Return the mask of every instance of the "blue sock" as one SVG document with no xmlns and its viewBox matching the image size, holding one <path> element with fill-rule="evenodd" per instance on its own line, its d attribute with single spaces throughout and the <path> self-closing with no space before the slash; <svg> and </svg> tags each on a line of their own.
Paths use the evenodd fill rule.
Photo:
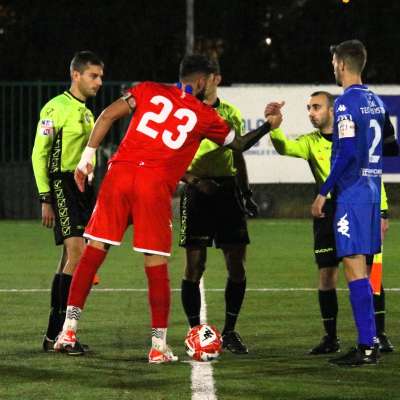
<svg viewBox="0 0 400 400">
<path fill-rule="evenodd" d="M 374 345 L 374 339 L 376 335 L 376 330 L 374 316 L 373 299 L 371 287 L 368 279 L 364 278 L 349 282 L 348 286 L 350 291 L 350 301 L 352 306 L 353 314 L 358 333 L 358 343 L 363 345 L 372 346 Z"/>
</svg>

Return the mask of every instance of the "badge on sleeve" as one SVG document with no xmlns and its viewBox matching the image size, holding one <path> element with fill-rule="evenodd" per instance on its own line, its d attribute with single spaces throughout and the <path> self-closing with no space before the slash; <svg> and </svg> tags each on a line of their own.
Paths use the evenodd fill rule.
<svg viewBox="0 0 400 400">
<path fill-rule="evenodd" d="M 40 121 L 40 131 L 42 135 L 47 136 L 52 136 L 54 133 L 54 124 L 53 120 L 48 119 L 44 119 Z"/>
<path fill-rule="evenodd" d="M 355 137 L 355 125 L 353 121 L 346 119 L 342 119 L 338 124 L 338 133 L 339 139 Z"/>
</svg>

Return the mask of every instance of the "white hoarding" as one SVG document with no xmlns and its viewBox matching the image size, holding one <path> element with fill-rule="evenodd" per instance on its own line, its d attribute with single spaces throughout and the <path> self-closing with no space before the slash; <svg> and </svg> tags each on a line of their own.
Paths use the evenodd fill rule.
<svg viewBox="0 0 400 400">
<path fill-rule="evenodd" d="M 325 90 L 335 95 L 341 94 L 341 88 L 332 85 L 237 85 L 230 87 L 220 87 L 219 92 L 221 97 L 239 107 L 243 115 L 246 131 L 254 129 L 264 122 L 263 112 L 265 104 L 271 101 L 285 101 L 285 105 L 283 110 L 284 120 L 281 127 L 289 138 L 294 138 L 301 134 L 314 130 L 309 120 L 306 105 L 311 93 L 318 90 Z M 245 154 L 249 175 L 250 183 L 306 183 L 314 181 L 308 165 L 304 160 L 281 156 L 275 152 L 268 136 L 262 139 L 259 144 L 248 150 Z M 371 89 L 382 95 L 400 95 L 400 86 L 375 86 L 371 85 Z M 385 181 L 400 181 L 400 174 L 388 174 L 384 176 Z"/>
</svg>

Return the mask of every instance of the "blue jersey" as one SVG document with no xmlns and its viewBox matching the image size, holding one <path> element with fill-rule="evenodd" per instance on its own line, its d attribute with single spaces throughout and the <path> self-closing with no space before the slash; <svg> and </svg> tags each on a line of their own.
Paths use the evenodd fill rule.
<svg viewBox="0 0 400 400">
<path fill-rule="evenodd" d="M 337 202 L 357 204 L 363 204 L 380 203 L 380 197 L 382 166 L 382 133 L 384 129 L 386 112 L 385 107 L 381 99 L 364 85 L 352 85 L 345 90 L 342 96 L 336 99 L 334 107 L 334 126 L 331 165 L 333 165 L 340 148 L 342 139 L 349 138 L 355 138 L 356 144 L 356 153 L 347 166 L 337 179 L 334 190 Z"/>
</svg>

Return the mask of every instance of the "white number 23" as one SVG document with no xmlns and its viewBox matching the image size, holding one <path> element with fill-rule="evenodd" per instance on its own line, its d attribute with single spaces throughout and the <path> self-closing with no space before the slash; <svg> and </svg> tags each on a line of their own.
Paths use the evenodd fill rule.
<svg viewBox="0 0 400 400">
<path fill-rule="evenodd" d="M 146 112 L 142 117 L 137 127 L 137 131 L 138 131 L 154 139 L 158 136 L 160 132 L 148 126 L 149 121 L 160 124 L 165 122 L 170 115 L 173 109 L 173 103 L 167 98 L 160 95 L 156 95 L 149 101 L 156 105 L 162 104 L 162 108 L 158 113 L 154 112 Z M 162 139 L 165 145 L 172 149 L 179 149 L 184 143 L 188 134 L 195 126 L 197 122 L 196 114 L 190 110 L 185 108 L 181 108 L 174 112 L 173 116 L 180 120 L 187 118 L 186 122 L 177 126 L 176 129 L 179 133 L 177 137 L 173 139 L 174 133 L 166 129 L 162 133 Z"/>
</svg>

